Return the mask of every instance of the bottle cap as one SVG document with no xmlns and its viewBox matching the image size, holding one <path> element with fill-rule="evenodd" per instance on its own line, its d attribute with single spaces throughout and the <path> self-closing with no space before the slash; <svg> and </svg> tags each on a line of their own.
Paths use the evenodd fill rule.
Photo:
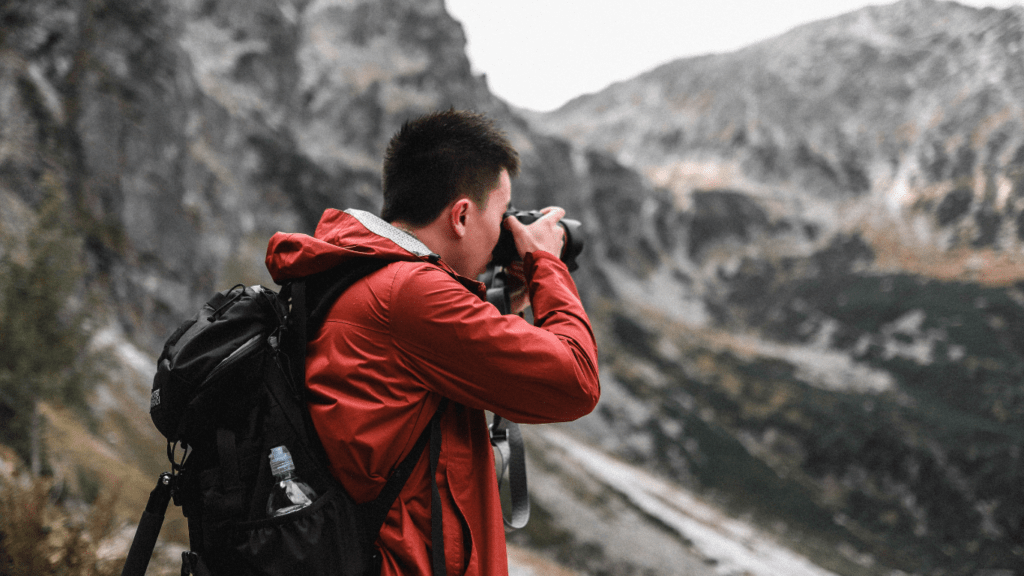
<svg viewBox="0 0 1024 576">
<path fill-rule="evenodd" d="M 286 446 L 283 445 L 272 448 L 269 456 L 271 469 L 273 475 L 278 476 L 282 475 L 295 469 L 291 455 Z"/>
</svg>

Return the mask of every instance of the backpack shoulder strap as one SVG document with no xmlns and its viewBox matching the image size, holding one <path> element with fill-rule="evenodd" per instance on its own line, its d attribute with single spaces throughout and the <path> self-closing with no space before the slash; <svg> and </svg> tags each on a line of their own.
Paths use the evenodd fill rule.
<svg viewBox="0 0 1024 576">
<path fill-rule="evenodd" d="M 295 391 L 300 391 L 305 380 L 304 359 L 306 355 L 306 342 L 317 332 L 337 298 L 354 283 L 389 264 L 388 260 L 365 258 L 354 262 L 340 265 L 320 273 L 291 281 L 282 289 L 281 294 L 290 304 L 285 341 L 283 345 L 287 357 L 290 361 L 289 371 Z"/>
<path fill-rule="evenodd" d="M 290 336 L 284 344 L 287 357 L 291 358 L 289 372 L 296 391 L 302 390 L 305 379 L 305 365 L 306 345 L 309 338 L 314 336 L 337 299 L 355 282 L 388 265 L 392 261 L 366 258 L 347 265 L 342 265 L 318 274 L 290 282 L 282 291 L 282 296 L 291 300 L 287 331 Z M 440 420 L 449 400 L 443 398 L 430 423 L 417 440 L 412 450 L 392 473 L 378 497 L 366 505 L 368 530 L 374 535 L 378 533 L 398 496 L 429 443 L 432 494 L 431 519 L 433 576 L 444 576 L 446 572 L 440 494 L 436 479 L 441 443 Z"/>
<path fill-rule="evenodd" d="M 439 458 L 439 443 L 436 456 L 433 449 L 434 437 L 440 439 L 440 420 L 449 400 L 443 398 L 431 421 L 420 436 L 410 452 L 392 473 L 377 498 L 366 504 L 370 520 L 370 525 L 376 534 L 383 524 L 386 517 L 427 446 L 428 441 L 432 446 L 430 457 L 432 461 L 432 466 L 436 467 L 436 462 Z M 436 478 L 432 480 L 432 485 L 436 485 Z"/>
<path fill-rule="evenodd" d="M 443 409 L 447 406 L 447 399 L 443 399 L 441 404 L 431 422 L 429 470 L 431 477 L 431 529 L 432 545 L 431 552 L 433 576 L 446 576 L 446 569 L 443 522 L 443 514 L 439 487 L 437 483 L 437 472 L 441 447 L 441 434 L 440 421 Z"/>
<path fill-rule="evenodd" d="M 363 258 L 353 262 L 340 265 L 326 271 L 308 277 L 304 280 L 306 285 L 305 304 L 307 314 L 306 339 L 313 337 L 322 324 L 337 299 L 355 282 L 392 263 L 393 261 L 374 258 Z"/>
</svg>

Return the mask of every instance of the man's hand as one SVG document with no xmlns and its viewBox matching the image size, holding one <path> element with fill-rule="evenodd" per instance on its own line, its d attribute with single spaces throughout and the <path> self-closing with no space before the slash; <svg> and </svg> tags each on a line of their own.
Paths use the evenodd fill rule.
<svg viewBox="0 0 1024 576">
<path fill-rule="evenodd" d="M 559 207 L 548 207 L 541 210 L 543 216 L 529 225 L 525 225 L 516 218 L 511 216 L 505 219 L 503 225 L 512 232 L 516 247 L 521 259 L 529 252 L 545 251 L 557 257 L 561 256 L 565 238 L 565 231 L 558 223 L 565 215 L 565 210 Z"/>
</svg>

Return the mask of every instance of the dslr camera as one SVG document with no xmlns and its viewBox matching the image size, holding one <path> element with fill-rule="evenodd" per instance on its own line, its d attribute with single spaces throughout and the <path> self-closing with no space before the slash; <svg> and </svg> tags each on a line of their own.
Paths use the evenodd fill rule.
<svg viewBox="0 0 1024 576">
<path fill-rule="evenodd" d="M 511 292 L 513 288 L 509 283 L 509 279 L 505 269 L 520 259 L 511 231 L 503 227 L 498 241 L 492 253 L 492 258 L 485 272 L 479 279 L 487 286 L 487 299 L 505 315 L 511 312 Z M 566 217 L 557 222 L 565 230 L 565 239 L 560 257 L 571 273 L 579 268 L 576 259 L 584 248 L 584 236 L 581 222 Z M 538 210 L 523 211 L 512 208 L 504 214 L 503 219 L 513 216 L 526 225 L 531 224 L 544 215 Z"/>
</svg>

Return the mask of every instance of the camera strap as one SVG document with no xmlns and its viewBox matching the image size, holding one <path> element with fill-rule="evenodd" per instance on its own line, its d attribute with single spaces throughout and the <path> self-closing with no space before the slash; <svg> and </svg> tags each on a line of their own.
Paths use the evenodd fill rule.
<svg viewBox="0 0 1024 576">
<path fill-rule="evenodd" d="M 498 479 L 499 491 L 503 490 L 503 478 L 508 475 L 508 491 L 511 508 L 510 515 L 503 515 L 505 526 L 513 530 L 522 528 L 527 524 L 530 514 L 530 505 L 527 484 L 524 443 L 519 425 L 495 414 L 490 429 L 490 441 L 495 450 L 496 459 L 501 459 L 498 463 Z"/>
</svg>

